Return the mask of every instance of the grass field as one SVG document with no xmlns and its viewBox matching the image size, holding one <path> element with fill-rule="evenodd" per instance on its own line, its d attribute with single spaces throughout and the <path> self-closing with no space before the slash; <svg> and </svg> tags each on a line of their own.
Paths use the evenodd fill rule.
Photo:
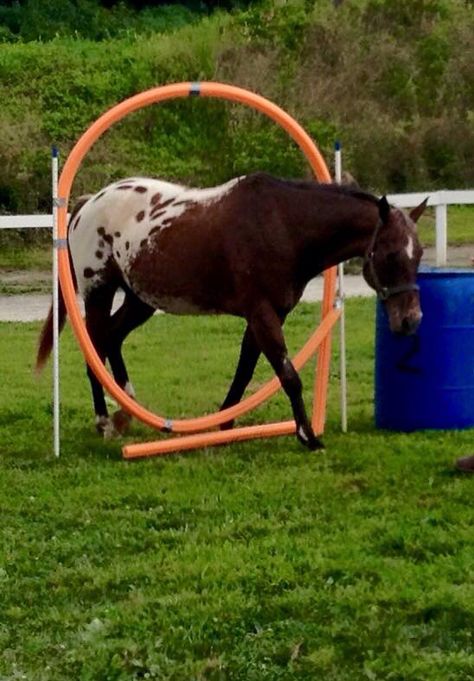
<svg viewBox="0 0 474 681">
<path fill-rule="evenodd" d="M 51 455 L 50 375 L 37 380 L 31 376 L 39 324 L 0 324 L 0 363 L 3 389 L 0 395 L 1 446 L 0 505 L 2 517 L 0 552 L 0 679 L 41 681 L 154 679 L 180 681 L 188 680 L 465 681 L 474 678 L 474 599 L 472 521 L 473 480 L 453 472 L 452 460 L 474 448 L 472 432 L 398 434 L 376 431 L 372 423 L 373 301 L 348 301 L 348 349 L 350 400 L 350 433 L 339 433 L 336 362 L 333 370 L 325 453 L 308 453 L 292 437 L 236 445 L 129 464 L 120 460 L 120 441 L 100 442 L 94 433 L 90 399 L 80 355 L 67 328 L 62 339 L 62 456 L 58 462 Z M 161 316 L 130 337 L 126 352 L 140 401 L 167 416 L 194 415 L 216 408 L 232 375 L 242 323 L 228 318 L 191 319 Z M 300 305 L 288 322 L 288 343 L 295 350 L 315 323 L 315 306 Z M 288 402 L 281 395 L 241 421 L 245 423 L 289 418 Z M 136 425 L 130 439 L 138 442 L 153 436 L 146 428 Z M 252 384 L 254 388 L 270 374 L 263 362 Z M 311 388 L 311 368 L 302 373 L 308 396 Z"/>
<path fill-rule="evenodd" d="M 456 246 L 474 243 L 474 207 L 466 205 L 467 206 L 448 206 L 448 245 Z M 424 246 L 435 246 L 435 216 L 434 209 L 429 209 L 424 217 L 420 220 L 420 237 L 421 241 Z"/>
</svg>

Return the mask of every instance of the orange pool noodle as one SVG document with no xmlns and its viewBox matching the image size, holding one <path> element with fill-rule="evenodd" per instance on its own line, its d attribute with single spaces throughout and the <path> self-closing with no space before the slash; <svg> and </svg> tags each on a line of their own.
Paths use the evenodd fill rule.
<svg viewBox="0 0 474 681">
<path fill-rule="evenodd" d="M 312 140 L 298 123 L 283 110 L 263 97 L 241 88 L 225 84 L 209 82 L 192 83 L 184 82 L 151 89 L 129 98 L 110 109 L 94 122 L 78 141 L 67 158 L 58 183 L 58 194 L 60 201 L 58 209 L 58 242 L 65 244 L 67 237 L 67 214 L 69 197 L 75 176 L 85 156 L 100 136 L 114 124 L 132 112 L 157 102 L 198 94 L 202 97 L 213 97 L 245 104 L 261 112 L 279 124 L 301 148 L 319 181 L 330 182 L 331 178 L 325 162 Z M 189 419 L 178 419 L 170 421 L 146 409 L 128 395 L 118 386 L 101 361 L 89 337 L 76 300 L 67 248 L 59 249 L 59 276 L 62 291 L 72 327 L 87 362 L 105 389 L 128 413 L 153 428 L 170 430 L 175 433 L 191 433 L 216 427 L 253 409 L 276 392 L 280 386 L 278 379 L 274 378 L 252 395 L 231 408 L 205 416 Z M 325 287 L 322 308 L 322 322 L 294 359 L 295 366 L 298 370 L 319 347 L 319 352 L 315 394 L 315 411 L 313 415 L 313 424 L 317 433 L 323 432 L 326 407 L 326 397 L 329 371 L 331 330 L 340 312 L 334 309 L 336 267 L 325 272 Z M 204 434 L 197 436 L 141 445 L 130 445 L 124 448 L 124 456 L 129 457 L 147 455 L 135 451 L 156 453 L 156 444 L 160 445 L 163 453 L 174 450 L 171 443 L 175 441 L 175 449 L 186 449 L 256 437 L 266 437 L 294 432 L 294 421 L 286 422 Z"/>
</svg>

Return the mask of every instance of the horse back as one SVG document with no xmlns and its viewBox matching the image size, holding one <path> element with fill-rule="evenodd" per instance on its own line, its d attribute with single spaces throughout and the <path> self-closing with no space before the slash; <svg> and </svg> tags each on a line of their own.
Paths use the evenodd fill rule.
<svg viewBox="0 0 474 681">
<path fill-rule="evenodd" d="M 277 305 L 289 305 L 283 280 L 291 278 L 288 271 L 291 250 L 277 203 L 268 195 L 259 176 L 233 179 L 222 186 L 205 189 L 190 189 L 157 180 L 135 178 L 112 184 L 88 200 L 71 223 L 69 238 L 72 258 L 81 293 L 86 296 L 90 290 L 105 283 L 111 272 L 120 274 L 124 282 L 147 304 L 176 313 L 210 313 L 227 312 L 244 316 L 257 295 L 274 298 Z"/>
</svg>

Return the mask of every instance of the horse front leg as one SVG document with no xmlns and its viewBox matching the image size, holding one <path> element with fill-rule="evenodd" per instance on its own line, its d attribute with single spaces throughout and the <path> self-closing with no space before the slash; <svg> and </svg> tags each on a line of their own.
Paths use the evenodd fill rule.
<svg viewBox="0 0 474 681">
<path fill-rule="evenodd" d="M 255 340 L 252 330 L 247 326 L 242 340 L 240 354 L 235 374 L 227 395 L 220 408 L 221 411 L 234 405 L 239 403 L 252 377 L 261 352 Z M 220 424 L 220 429 L 224 430 L 232 428 L 234 424 L 234 419 Z"/>
<path fill-rule="evenodd" d="M 253 310 L 248 322 L 259 348 L 264 353 L 278 377 L 285 392 L 289 398 L 291 404 L 296 425 L 296 434 L 301 443 L 311 450 L 319 449 L 324 447 L 322 441 L 315 435 L 307 415 L 302 395 L 302 385 L 301 380 L 289 357 L 283 333 L 281 321 L 277 314 L 269 303 L 262 302 Z"/>
</svg>

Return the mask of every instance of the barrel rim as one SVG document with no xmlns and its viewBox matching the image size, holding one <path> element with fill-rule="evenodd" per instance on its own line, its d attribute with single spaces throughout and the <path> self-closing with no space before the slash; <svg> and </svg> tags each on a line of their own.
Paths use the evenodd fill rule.
<svg viewBox="0 0 474 681">
<path fill-rule="evenodd" d="M 439 267 L 423 265 L 418 268 L 418 276 L 427 278 L 430 277 L 450 277 L 448 278 L 457 277 L 474 277 L 474 268 L 458 267 Z"/>
</svg>

